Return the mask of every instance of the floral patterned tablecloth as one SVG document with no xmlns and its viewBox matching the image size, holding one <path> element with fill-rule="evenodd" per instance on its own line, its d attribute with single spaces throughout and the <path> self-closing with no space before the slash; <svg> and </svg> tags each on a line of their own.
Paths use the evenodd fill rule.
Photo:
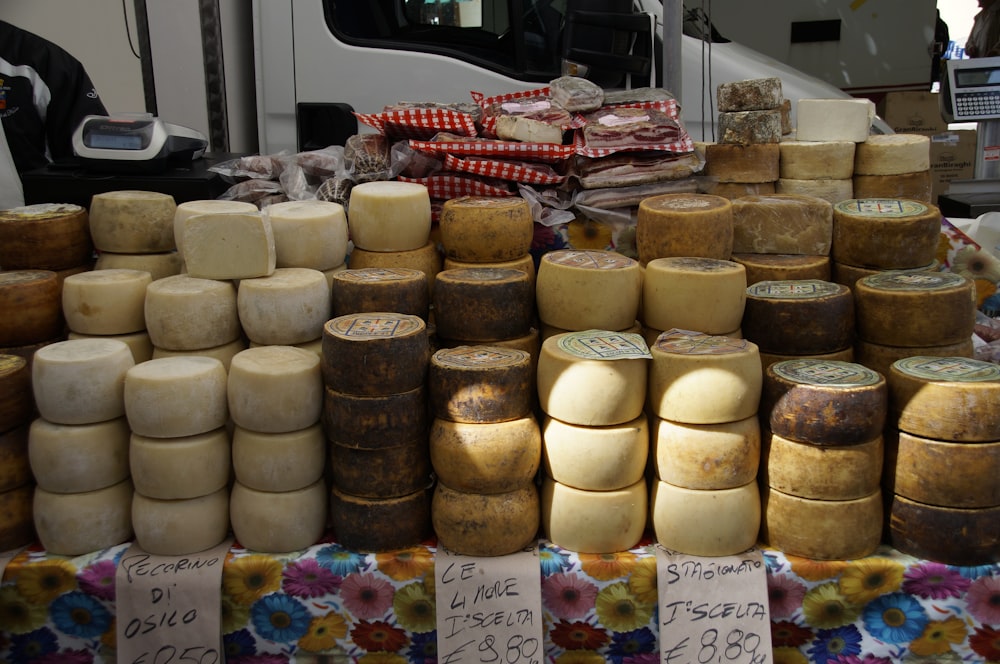
<svg viewBox="0 0 1000 664">
<path fill-rule="evenodd" d="M 431 664 L 436 661 L 434 542 L 386 554 L 358 554 L 328 539 L 293 555 L 260 554 L 233 546 L 222 571 L 222 625 L 226 662 L 241 664 L 356 662 L 363 664 Z M 1000 662 L 1000 565 L 957 567 L 919 560 L 882 546 L 873 556 L 854 561 L 810 561 L 765 548 L 775 663 L 894 664 L 904 661 Z M 651 541 L 645 540 L 631 551 L 608 555 L 576 554 L 541 539 L 539 546 L 547 661 L 559 664 L 593 663 L 652 664 L 658 661 L 656 563 Z M 115 661 L 114 572 L 128 544 L 73 558 L 48 555 L 36 546 L 25 549 L 7 566 L 0 589 L 0 661 L 16 664 L 85 664 Z"/>
</svg>

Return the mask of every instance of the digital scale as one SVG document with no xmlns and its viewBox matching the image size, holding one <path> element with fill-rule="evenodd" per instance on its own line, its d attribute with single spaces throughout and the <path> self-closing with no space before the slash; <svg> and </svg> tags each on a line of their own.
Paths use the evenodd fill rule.
<svg viewBox="0 0 1000 664">
<path fill-rule="evenodd" d="M 149 114 L 131 114 L 103 116 L 95 115 L 86 116 L 75 131 L 72 138 L 73 150 L 85 170 L 110 173 L 134 172 L 149 173 L 159 173 L 178 163 L 190 162 L 203 156 L 208 146 L 207 137 L 197 130 L 166 122 Z"/>
</svg>

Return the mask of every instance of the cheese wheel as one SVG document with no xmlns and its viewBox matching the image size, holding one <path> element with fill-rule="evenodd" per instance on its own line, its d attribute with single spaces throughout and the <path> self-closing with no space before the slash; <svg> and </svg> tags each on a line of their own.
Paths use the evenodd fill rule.
<svg viewBox="0 0 1000 664">
<path fill-rule="evenodd" d="M 646 483 L 644 478 L 622 489 L 599 491 L 582 490 L 559 483 L 547 476 L 542 481 L 540 493 L 541 519 L 544 536 L 556 546 L 582 553 L 605 554 L 629 550 L 639 542 L 645 529 L 649 499 Z"/>
<path fill-rule="evenodd" d="M 267 206 L 262 212 L 270 221 L 275 244 L 276 268 L 290 267 L 307 268 L 324 271 L 345 263 L 348 253 L 348 224 L 344 207 L 338 203 L 312 199 L 281 202 Z"/>
<path fill-rule="evenodd" d="M 536 269 L 534 259 L 530 253 L 507 261 L 474 262 L 462 261 L 447 257 L 443 258 L 442 263 L 442 269 L 458 269 L 479 267 L 481 268 L 514 269 L 526 272 L 534 290 L 536 282 Z"/>
<path fill-rule="evenodd" d="M 931 346 L 960 343 L 973 335 L 975 316 L 974 285 L 970 279 L 956 273 L 946 272 L 906 272 L 890 271 L 857 280 L 853 289 L 856 308 L 857 336 L 869 342 L 894 346 Z"/>
<path fill-rule="evenodd" d="M 42 546 L 49 555 L 76 556 L 93 553 L 129 541 L 133 535 L 131 508 L 134 494 L 131 481 L 126 479 L 112 486 L 89 492 L 67 493 L 54 493 L 35 486 L 32 509 L 35 529 Z"/>
<path fill-rule="evenodd" d="M 881 491 L 877 490 L 868 496 L 849 500 L 821 500 L 790 495 L 773 488 L 767 488 L 762 494 L 761 542 L 787 554 L 817 560 L 853 560 L 872 555 L 880 545 L 883 523 L 883 504 Z"/>
<path fill-rule="evenodd" d="M 216 546 L 225 540 L 229 531 L 229 488 L 223 488 L 213 493 L 195 498 L 176 500 L 160 500 L 135 493 L 132 503 L 132 520 L 136 543 L 145 551 L 153 555 L 171 556 L 190 555 Z"/>
<path fill-rule="evenodd" d="M 733 253 L 755 253 L 825 255 L 830 254 L 833 224 L 832 206 L 829 201 L 811 196 L 791 194 L 776 194 L 769 196 L 748 196 L 733 200 L 732 205 L 734 234 Z"/>
<path fill-rule="evenodd" d="M 861 143 L 868 139 L 876 112 L 874 103 L 868 99 L 826 99 L 822 98 L 810 99 L 804 98 L 798 100 L 796 107 L 796 138 L 802 141 L 846 141 Z"/>
<path fill-rule="evenodd" d="M 541 343 L 540 331 L 534 327 L 526 335 L 506 340 L 498 340 L 481 344 L 473 344 L 460 340 L 439 339 L 435 336 L 434 341 L 436 350 L 461 346 L 488 346 L 494 348 L 503 348 L 509 350 L 523 351 L 529 354 L 532 367 L 532 375 L 534 376 L 537 370 L 537 362 L 540 351 Z M 534 381 L 532 381 L 531 391 L 534 392 Z"/>
<path fill-rule="evenodd" d="M 232 431 L 231 454 L 235 479 L 246 487 L 260 491 L 275 492 L 300 490 L 322 478 L 326 462 L 326 441 L 321 424 L 317 423 L 296 431 L 276 433 L 263 433 L 235 426 Z"/>
<path fill-rule="evenodd" d="M 798 195 L 827 200 L 831 205 L 844 200 L 855 198 L 855 182 L 854 178 L 836 179 L 801 179 L 779 178 L 776 183 L 776 193 L 783 195 Z"/>
<path fill-rule="evenodd" d="M 705 194 L 680 193 L 659 195 L 646 198 L 639 203 L 636 226 L 636 245 L 639 262 L 644 265 L 654 258 L 677 256 L 701 257 L 728 260 L 733 251 L 733 224 L 732 203 L 724 197 Z"/>
<path fill-rule="evenodd" d="M 934 202 L 932 195 L 932 179 L 930 169 L 918 172 L 893 175 L 855 175 L 852 181 L 853 197 L 859 198 L 908 199 L 929 204 Z"/>
<path fill-rule="evenodd" d="M 29 437 L 30 425 L 23 424 L 0 434 L 0 493 L 8 491 L 33 482 L 33 477 L 29 457 Z"/>
<path fill-rule="evenodd" d="M 888 198 L 854 198 L 834 204 L 833 244 L 830 255 L 834 261 L 849 265 L 887 269 L 903 269 L 925 266 L 935 261 L 941 228 L 941 214 L 937 207 L 920 201 Z"/>
<path fill-rule="evenodd" d="M 470 268 L 466 269 L 443 270 L 436 275 L 433 302 L 434 317 L 438 335 L 444 338 L 483 342 L 520 337 L 530 331 L 534 313 L 535 292 L 527 274 L 520 270 L 488 268 Z"/>
<path fill-rule="evenodd" d="M 172 438 L 202 434 L 224 426 L 228 418 L 227 397 L 227 375 L 221 361 L 213 358 L 193 356 L 178 356 L 150 360 L 130 368 L 124 376 L 124 407 L 130 426 L 135 434 L 156 438 Z"/>
<path fill-rule="evenodd" d="M 435 242 L 429 241 L 417 249 L 390 252 L 368 251 L 355 246 L 350 252 L 347 263 L 348 269 L 379 268 L 408 268 L 422 271 L 427 275 L 428 293 L 429 298 L 433 293 L 433 287 L 435 276 L 442 268 L 442 257 Z"/>
<path fill-rule="evenodd" d="M 0 520 L 0 550 L 11 551 L 32 543 L 37 538 L 34 525 L 33 512 L 33 495 L 36 487 L 30 483 L 14 489 L 0 492 L 0 512 L 3 516 Z"/>
<path fill-rule="evenodd" d="M 367 251 L 394 252 L 420 249 L 428 242 L 431 226 L 431 208 L 429 194 L 425 185 L 415 183 L 396 181 L 373 181 L 355 185 L 351 190 L 348 207 L 348 221 L 350 236 L 355 246 Z"/>
<path fill-rule="evenodd" d="M 184 254 L 184 227 L 187 219 L 196 215 L 211 214 L 242 213 L 254 214 L 259 211 L 254 203 L 244 201 L 217 199 L 195 199 L 178 203 L 174 214 L 173 225 L 174 242 L 178 254 L 183 260 Z"/>
<path fill-rule="evenodd" d="M 885 376 L 889 375 L 891 365 L 898 360 L 909 357 L 918 356 L 974 358 L 974 343 L 971 335 L 969 338 L 957 343 L 934 346 L 910 347 L 891 346 L 873 343 L 860 339 L 856 339 L 853 350 L 854 361 L 878 372 Z"/>
<path fill-rule="evenodd" d="M 126 373 L 136 366 L 129 347 L 123 342 L 111 339 L 94 338 L 52 343 L 35 352 L 32 368 L 32 384 L 35 403 L 40 415 L 51 422 L 61 424 L 89 424 L 118 418 L 126 413 L 123 398 Z"/>
<path fill-rule="evenodd" d="M 31 421 L 34 415 L 34 405 L 32 397 L 31 372 L 27 360 L 17 355 L 0 353 L 0 433 L 5 433 Z"/>
<path fill-rule="evenodd" d="M 642 319 L 644 324 L 660 330 L 675 328 L 698 331 L 710 334 L 723 334 L 740 327 L 746 298 L 747 281 L 745 268 L 739 263 L 725 260 L 701 258 L 670 257 L 651 260 L 646 266 L 642 283 Z"/>
<path fill-rule="evenodd" d="M 62 295 L 63 312 L 69 329 L 83 334 L 100 335 L 115 335 L 132 333 L 146 329 L 144 310 L 146 290 L 152 279 L 148 272 L 128 269 L 106 269 L 83 272 L 66 278 L 63 284 Z"/>
<path fill-rule="evenodd" d="M 538 362 L 537 387 L 541 410 L 549 415 L 566 423 L 591 426 L 604 426 L 620 424 L 634 420 L 642 411 L 646 392 L 648 350 L 639 335 L 613 333 L 591 330 L 556 335 L 544 340 Z"/>
<path fill-rule="evenodd" d="M 546 416 L 542 425 L 543 462 L 546 474 L 560 484 L 588 491 L 606 491 L 623 489 L 636 483 L 643 477 L 648 455 L 650 434 L 647 418 L 644 414 L 631 421 L 616 425 L 598 426 L 574 425 Z"/>
<path fill-rule="evenodd" d="M 426 323 L 417 316 L 387 312 L 372 312 L 345 315 L 333 318 L 323 326 L 322 369 L 325 384 L 332 389 L 346 393 L 365 396 L 377 396 L 407 392 L 423 385 L 427 375 L 430 353 Z"/>
<path fill-rule="evenodd" d="M 862 278 L 890 270 L 879 268 L 862 267 L 844 264 L 836 261 L 831 261 L 831 276 L 829 280 L 843 284 L 853 289 L 857 281 Z M 940 265 L 938 261 L 934 261 L 933 263 L 923 266 L 912 268 L 899 269 L 898 271 L 916 272 L 934 272 L 940 270 Z"/>
<path fill-rule="evenodd" d="M 657 478 L 676 487 L 700 490 L 734 489 L 753 481 L 757 474 L 761 451 L 761 429 L 757 414 L 742 420 L 716 424 L 685 424 L 654 417 L 652 423 L 652 450 Z"/>
<path fill-rule="evenodd" d="M 710 142 L 704 144 L 705 164 L 702 174 L 709 177 L 717 178 L 719 182 L 730 183 L 743 183 L 772 182 L 778 179 L 780 153 L 778 143 L 735 144 Z"/>
<path fill-rule="evenodd" d="M 317 270 L 306 268 L 277 268 L 269 276 L 242 280 L 238 286 L 237 303 L 240 322 L 244 331 L 251 341 L 262 344 L 288 345 L 310 341 L 321 337 L 324 323 L 331 318 L 331 303 L 330 290 L 323 274 Z"/>
<path fill-rule="evenodd" d="M 762 368 L 765 370 L 773 363 L 787 360 L 799 360 L 807 358 L 829 361 L 850 362 L 855 361 L 853 347 L 849 347 L 842 350 L 825 353 L 820 353 L 805 355 L 760 352 Z"/>
<path fill-rule="evenodd" d="M 664 419 L 687 424 L 718 424 L 743 420 L 757 414 L 762 386 L 762 374 L 758 346 L 751 341 L 680 330 L 669 330 L 664 332 L 650 348 L 652 359 L 649 370 L 648 393 L 650 413 Z"/>
<path fill-rule="evenodd" d="M 177 205 L 172 195 L 153 191 L 122 190 L 96 193 L 91 198 L 89 213 L 90 231 L 96 250 L 128 254 L 156 253 L 175 250 L 173 223 Z"/>
<path fill-rule="evenodd" d="M 809 499 L 838 501 L 859 499 L 869 495 L 880 488 L 884 456 L 884 439 L 880 433 L 870 440 L 843 445 L 818 445 L 796 441 L 765 431 L 763 437 L 760 480 L 761 484 L 790 495 Z"/>
<path fill-rule="evenodd" d="M 62 310 L 60 283 L 55 272 L 44 270 L 13 270 L 0 272 L 0 349 L 34 344 L 59 337 L 63 334 L 65 325 Z"/>
<path fill-rule="evenodd" d="M 838 180 L 850 179 L 854 173 L 854 161 L 857 144 L 852 141 L 823 141 L 783 140 L 778 145 L 780 152 L 780 163 L 779 174 L 781 179 L 804 180 L 815 180 L 819 179 Z"/>
<path fill-rule="evenodd" d="M 1000 486 L 995 479 L 1000 476 L 1000 441 L 971 443 L 936 440 L 893 429 L 886 437 L 885 468 L 885 489 L 897 495 L 920 503 L 942 507 L 969 508 L 1000 507 Z M 938 472 L 946 468 L 948 472 Z"/>
<path fill-rule="evenodd" d="M 868 441 L 880 435 L 886 421 L 888 406 L 888 388 L 884 376 L 860 364 L 805 358 L 772 363 L 765 370 L 760 408 L 768 427 L 776 434 L 794 441 L 819 445 L 849 445 Z"/>
<path fill-rule="evenodd" d="M 322 406 L 322 421 L 328 438 L 349 447 L 365 449 L 377 449 L 394 447 L 422 437 L 426 437 L 428 424 L 427 389 L 423 384 L 405 392 L 386 395 L 354 395 L 337 391 L 329 387 L 325 388 Z"/>
<path fill-rule="evenodd" d="M 59 424 L 40 418 L 33 421 L 28 432 L 26 453 L 35 481 L 40 488 L 53 493 L 79 493 L 99 490 L 121 482 L 130 476 L 129 459 L 129 426 L 125 416 L 92 424 Z"/>
<path fill-rule="evenodd" d="M 288 346 L 262 346 L 245 350 L 233 356 L 228 373 L 227 396 L 229 415 L 235 424 L 244 428 L 264 433 L 290 432 L 311 426 L 319 421 L 323 403 L 323 387 L 320 369 L 320 358 L 313 352 Z"/>
<path fill-rule="evenodd" d="M 403 443 L 369 448 L 347 445 L 334 441 L 329 442 L 330 469 L 333 487 L 345 494 L 361 498 L 384 499 L 404 497 L 428 486 L 432 480 L 432 466 L 429 453 L 427 436 L 423 435 Z"/>
<path fill-rule="evenodd" d="M 511 261 L 528 254 L 531 248 L 534 226 L 531 210 L 527 200 L 520 197 L 495 197 L 463 196 L 446 200 L 442 207 L 438 221 L 441 241 L 445 257 L 467 262 L 482 263 Z"/>
<path fill-rule="evenodd" d="M 737 111 L 722 112 L 718 114 L 719 143 L 738 144 L 742 145 L 770 143 L 775 144 L 780 141 L 782 134 L 782 123 L 780 110 L 775 109 L 761 110 Z"/>
<path fill-rule="evenodd" d="M 428 376 L 428 393 L 432 411 L 437 418 L 463 423 L 491 423 L 508 421 L 526 417 L 531 411 L 535 373 L 531 354 L 522 350 L 483 345 L 479 346 L 460 346 L 436 351 L 431 357 Z"/>
<path fill-rule="evenodd" d="M 854 166 L 854 175 L 894 175 L 926 171 L 930 170 L 930 136 L 908 133 L 895 133 L 893 134 L 874 134 L 867 137 L 865 141 L 858 143 L 856 147 Z"/>
<path fill-rule="evenodd" d="M 855 302 L 850 289 L 843 285 L 821 280 L 760 281 L 748 288 L 742 327 L 745 337 L 755 343 L 765 352 L 806 355 L 831 352 L 850 347 L 854 340 L 855 324 Z"/>
<path fill-rule="evenodd" d="M 167 252 L 140 254 L 127 254 L 107 252 L 100 252 L 94 265 L 94 270 L 125 269 L 149 272 L 153 281 L 181 273 L 183 262 L 179 254 L 175 251 Z"/>
<path fill-rule="evenodd" d="M 1000 561 L 1000 507 L 968 509 L 928 505 L 897 495 L 892 498 L 889 510 L 889 544 L 902 553 L 918 558 L 955 566 L 970 567 L 982 565 L 993 565 Z"/>
<path fill-rule="evenodd" d="M 236 354 L 246 349 L 248 345 L 241 337 L 231 342 L 210 348 L 194 350 L 168 350 L 154 346 L 151 359 L 156 359 L 173 357 L 178 356 L 191 356 L 204 357 L 216 359 L 223 363 L 224 367 L 228 373 L 232 359 Z M 313 350 L 311 352 L 317 352 L 317 356 L 319 351 Z"/>
<path fill-rule="evenodd" d="M 185 242 L 183 257 L 187 274 L 192 277 L 218 280 L 247 279 L 268 276 L 276 269 L 276 253 L 273 234 L 269 219 L 258 212 L 213 212 L 193 215 L 183 220 L 182 234 Z"/>
<path fill-rule="evenodd" d="M 234 483 L 230 498 L 230 517 L 232 529 L 236 539 L 242 546 L 253 551 L 272 553 L 287 553 L 304 549 L 318 542 L 323 535 L 327 518 L 327 489 L 322 479 L 306 487 L 286 492 L 270 492 L 253 489 L 238 482 Z M 287 518 L 294 513 L 295 519 Z"/>
<path fill-rule="evenodd" d="M 433 527 L 439 544 L 454 552 L 464 555 L 482 557 L 502 556 L 519 551 L 532 544 L 537 536 L 540 523 L 540 506 L 539 493 L 534 483 L 530 482 L 509 492 L 496 494 L 486 494 L 458 491 L 438 481 L 434 490 L 431 511 Z"/>
<path fill-rule="evenodd" d="M 828 256 L 821 255 L 770 254 L 739 252 L 732 254 L 731 260 L 744 266 L 746 273 L 746 283 L 752 285 L 761 281 L 774 281 L 816 279 L 831 281 L 831 264 Z"/>
<path fill-rule="evenodd" d="M 642 270 L 638 262 L 615 252 L 591 250 L 556 250 L 544 254 L 541 259 L 536 280 L 535 296 L 539 319 L 544 324 L 570 331 L 593 329 L 622 330 L 632 326 L 638 318 L 642 287 Z"/>
<path fill-rule="evenodd" d="M 753 481 L 741 486 L 728 489 L 700 490 L 678 487 L 662 481 L 653 482 L 650 501 L 650 512 L 656 541 L 669 549 L 686 554 L 706 557 L 734 555 L 745 551 L 755 544 L 761 519 L 761 503 L 757 483 Z"/>
<path fill-rule="evenodd" d="M 225 427 L 204 433 L 188 436 L 168 438 L 155 438 L 132 434 L 128 446 L 128 462 L 135 491 L 147 497 L 170 500 L 194 498 L 212 493 L 226 486 L 230 478 L 230 437 Z"/>
<path fill-rule="evenodd" d="M 334 275 L 331 282 L 332 312 L 333 317 L 356 313 L 386 311 L 416 315 L 427 321 L 430 305 L 426 273 L 410 268 L 361 268 L 343 270 Z"/>
<path fill-rule="evenodd" d="M 241 334 L 236 288 L 231 282 L 197 278 L 185 274 L 181 274 L 154 281 L 147 287 L 144 307 L 146 327 L 154 347 L 165 350 L 184 351 L 206 349 L 230 343 L 238 339 Z"/>
<path fill-rule="evenodd" d="M 705 190 L 701 193 L 717 196 L 731 200 L 745 196 L 758 195 L 770 195 L 776 193 L 776 181 L 761 183 L 745 183 L 741 182 L 737 183 L 707 182 L 702 185 Z"/>
<path fill-rule="evenodd" d="M 153 353 L 153 346 L 147 331 L 143 330 L 137 332 L 125 334 L 113 335 L 99 335 L 83 334 L 71 331 L 67 335 L 67 340 L 95 338 L 102 338 L 123 341 L 129 348 L 136 364 L 152 359 Z"/>
<path fill-rule="evenodd" d="M 89 229 L 89 219 L 87 210 L 79 205 L 42 203 L 0 210 L 0 265 L 5 270 L 41 269 L 57 271 L 78 266 L 87 263 L 92 259 L 93 247 Z"/>
<path fill-rule="evenodd" d="M 434 417 L 429 434 L 429 450 L 432 466 L 438 479 L 457 491 L 491 494 L 506 493 L 532 481 L 540 466 L 542 443 L 539 425 L 532 415 L 513 420 L 493 423 L 458 423 Z"/>
<path fill-rule="evenodd" d="M 763 78 L 726 82 L 718 85 L 716 89 L 717 103 L 720 112 L 775 109 L 781 105 L 783 100 L 781 79 L 776 77 Z"/>
<path fill-rule="evenodd" d="M 415 546 L 432 534 L 431 509 L 431 495 L 432 487 L 428 486 L 405 496 L 377 499 L 354 496 L 341 492 L 335 486 L 331 491 L 330 515 L 336 540 L 348 550 L 360 552 L 384 552 Z"/>
</svg>

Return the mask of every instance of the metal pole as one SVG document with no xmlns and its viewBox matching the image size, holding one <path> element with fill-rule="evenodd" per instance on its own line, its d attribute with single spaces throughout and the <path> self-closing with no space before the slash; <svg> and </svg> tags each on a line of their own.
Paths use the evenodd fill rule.
<svg viewBox="0 0 1000 664">
<path fill-rule="evenodd" d="M 682 85 L 682 64 L 683 0 L 662 0 L 663 50 L 662 48 L 663 62 L 662 70 L 663 74 L 662 87 L 670 92 L 682 106 L 684 102 L 681 97 Z"/>
</svg>

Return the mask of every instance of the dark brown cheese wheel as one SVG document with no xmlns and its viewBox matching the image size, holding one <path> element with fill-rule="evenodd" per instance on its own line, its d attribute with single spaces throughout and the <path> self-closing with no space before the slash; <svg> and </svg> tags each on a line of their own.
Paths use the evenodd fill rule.
<svg viewBox="0 0 1000 664">
<path fill-rule="evenodd" d="M 385 311 L 416 315 L 427 321 L 429 310 L 429 292 L 427 286 L 427 275 L 422 271 L 410 268 L 363 268 L 343 270 L 334 274 L 331 282 L 332 308 L 333 317 L 357 313 Z"/>
<path fill-rule="evenodd" d="M 35 486 L 30 483 L 23 486 L 0 493 L 0 551 L 7 551 L 27 545 L 36 539 L 33 515 L 33 499 Z"/>
<path fill-rule="evenodd" d="M 884 198 L 855 198 L 836 203 L 833 207 L 833 242 L 830 257 L 835 261 L 849 265 L 887 269 L 906 269 L 928 265 L 935 260 L 941 229 L 941 214 L 938 207 L 916 200 Z"/>
<path fill-rule="evenodd" d="M 512 491 L 498 494 L 483 494 L 458 491 L 438 482 L 433 496 L 432 509 L 433 527 L 439 543 L 450 550 L 463 555 L 487 557 L 506 555 L 520 550 L 533 542 L 537 536 L 540 524 L 540 503 L 538 490 L 532 481 Z"/>
<path fill-rule="evenodd" d="M 63 335 L 65 329 L 62 307 L 60 283 L 55 272 L 46 270 L 13 270 L 0 272 L 0 348 L 6 348 L 30 345 L 54 339 Z"/>
<path fill-rule="evenodd" d="M 398 394 L 369 396 L 347 394 L 327 387 L 324 392 L 322 419 L 327 438 L 348 447 L 363 449 L 376 449 L 396 447 L 414 439 L 426 436 L 428 423 L 427 412 L 427 390 L 423 384 L 411 390 Z"/>
<path fill-rule="evenodd" d="M 534 480 L 541 463 L 542 440 L 539 426 L 533 415 L 519 419 L 487 424 L 453 422 L 437 418 L 433 421 L 429 436 L 429 446 L 431 462 L 438 479 L 456 490 L 488 494 L 506 493 Z"/>
<path fill-rule="evenodd" d="M 975 316 L 974 285 L 972 280 L 953 272 L 908 272 L 890 271 L 857 280 L 853 289 L 856 308 L 857 334 L 859 338 L 877 344 L 906 347 L 934 346 L 959 343 L 970 338 L 974 332 Z"/>
<path fill-rule="evenodd" d="M 721 143 L 706 143 L 704 147 L 705 157 L 704 175 L 714 178 L 723 183 L 754 183 L 773 182 L 778 179 L 780 150 L 777 143 L 763 143 L 742 145 Z"/>
<path fill-rule="evenodd" d="M 343 393 L 366 396 L 382 396 L 407 392 L 424 384 L 429 364 L 430 350 L 426 323 L 417 316 L 387 312 L 372 312 L 345 315 L 334 318 L 324 324 L 321 346 L 321 368 L 324 381 L 329 388 Z"/>
<path fill-rule="evenodd" d="M 30 421 L 34 414 L 34 406 L 31 383 L 31 373 L 27 360 L 17 355 L 9 354 L 0 354 L 0 433 L 4 433 L 16 428 Z"/>
<path fill-rule="evenodd" d="M 433 299 L 434 318 L 438 336 L 449 339 L 483 342 L 521 337 L 530 331 L 534 313 L 534 290 L 528 275 L 521 270 L 488 268 L 442 270 L 436 275 Z"/>
<path fill-rule="evenodd" d="M 733 253 L 731 260 L 745 266 L 747 278 L 747 284 L 751 285 L 761 281 L 773 281 L 815 279 L 830 281 L 831 269 L 829 257 L 824 255 L 763 254 L 758 253 Z"/>
<path fill-rule="evenodd" d="M 890 423 L 896 424 L 900 430 L 916 436 L 954 442 L 983 442 L 1000 441 L 1000 365 L 970 358 L 913 356 L 892 363 L 887 379 L 889 387 Z"/>
<path fill-rule="evenodd" d="M 925 504 L 945 507 L 968 508 L 1000 507 L 1000 441 L 979 443 L 952 442 L 935 440 L 894 430 L 886 438 L 885 488 L 900 496 Z"/>
<path fill-rule="evenodd" d="M 342 492 L 335 487 L 331 491 L 331 518 L 335 539 L 348 550 L 363 552 L 382 552 L 415 546 L 432 534 L 431 507 L 432 486 L 428 486 L 404 496 L 384 499 L 359 497 Z"/>
<path fill-rule="evenodd" d="M 704 194 L 681 193 L 659 195 L 644 199 L 640 202 L 637 214 L 636 245 L 639 262 L 644 265 L 655 258 L 668 257 L 698 257 L 728 260 L 733 250 L 733 222 L 732 203 L 725 197 Z"/>
<path fill-rule="evenodd" d="M 819 445 L 848 445 L 864 443 L 880 435 L 885 424 L 888 407 L 888 391 L 885 377 L 861 364 L 805 358 L 800 360 L 788 360 L 771 364 L 765 369 L 761 403 L 761 411 L 770 429 L 776 434 L 794 441 Z"/>
<path fill-rule="evenodd" d="M 492 268 L 503 269 L 516 269 L 521 270 L 527 273 L 533 289 L 536 281 L 536 267 L 532 255 L 529 253 L 520 257 L 507 261 L 485 262 L 477 263 L 473 262 L 461 261 L 445 257 L 442 262 L 442 269 Z"/>
<path fill-rule="evenodd" d="M 937 346 L 906 347 L 877 344 L 860 339 L 856 339 L 853 351 L 855 361 L 876 371 L 885 376 L 889 376 L 889 369 L 895 361 L 908 357 L 919 356 L 954 357 L 974 358 L 974 343 L 971 336 L 964 340 L 956 343 Z"/>
<path fill-rule="evenodd" d="M 889 545 L 901 552 L 918 558 L 956 566 L 974 566 L 1000 563 L 1000 507 L 968 509 L 928 505 L 897 495 L 892 500 L 889 510 Z"/>
<path fill-rule="evenodd" d="M 760 477 L 761 483 L 783 493 L 808 499 L 840 501 L 864 498 L 880 488 L 884 455 L 884 441 L 881 435 L 865 442 L 846 445 L 816 445 L 794 441 L 765 431 L 763 436 L 761 470 Z"/>
<path fill-rule="evenodd" d="M 820 280 L 760 281 L 747 289 L 747 298 L 741 327 L 744 338 L 754 342 L 764 352 L 803 355 L 834 352 L 851 346 L 854 338 L 854 303 L 850 289 L 842 285 Z"/>
<path fill-rule="evenodd" d="M 0 268 L 7 270 L 42 269 L 57 271 L 92 262 L 93 251 L 86 209 L 78 205 L 66 204 L 36 204 L 0 211 Z"/>
<path fill-rule="evenodd" d="M 436 275 L 442 268 L 442 258 L 434 240 L 429 242 L 419 249 L 387 252 L 375 251 L 368 251 L 355 247 L 350 252 L 347 263 L 348 269 L 360 269 L 372 267 L 385 268 L 403 268 L 418 269 L 427 275 L 428 292 L 429 298 L 433 292 L 433 286 Z"/>
<path fill-rule="evenodd" d="M 445 200 L 438 221 L 441 242 L 445 257 L 465 262 L 480 263 L 502 262 L 516 259 L 529 253 L 534 231 L 534 224 L 529 203 L 526 199 L 519 197 L 482 197 L 467 196 Z"/>
<path fill-rule="evenodd" d="M 881 541 L 884 508 L 880 489 L 862 498 L 850 500 L 821 500 L 798 497 L 770 488 L 762 491 L 761 542 L 788 554 L 816 560 L 850 560 L 866 557 L 875 552 Z"/>
<path fill-rule="evenodd" d="M 7 491 L 31 483 L 33 478 L 28 453 L 28 446 L 30 425 L 26 423 L 16 428 L 0 434 L 0 492 Z"/>
<path fill-rule="evenodd" d="M 334 487 L 346 494 L 362 497 L 383 499 L 407 496 L 430 484 L 432 469 L 426 436 L 399 445 L 374 448 L 357 448 L 330 441 L 330 467 Z"/>
<path fill-rule="evenodd" d="M 431 407 L 435 417 L 455 422 L 472 423 L 496 423 L 522 418 L 530 414 L 535 374 L 532 356 L 526 351 L 495 346 L 460 346 L 439 350 L 432 355 L 429 369 L 428 384 Z"/>
<path fill-rule="evenodd" d="M 901 174 L 879 175 L 870 175 L 854 174 L 853 179 L 853 193 L 855 198 L 907 199 L 931 204 L 932 200 L 932 179 L 930 169 L 918 172 Z"/>
</svg>

